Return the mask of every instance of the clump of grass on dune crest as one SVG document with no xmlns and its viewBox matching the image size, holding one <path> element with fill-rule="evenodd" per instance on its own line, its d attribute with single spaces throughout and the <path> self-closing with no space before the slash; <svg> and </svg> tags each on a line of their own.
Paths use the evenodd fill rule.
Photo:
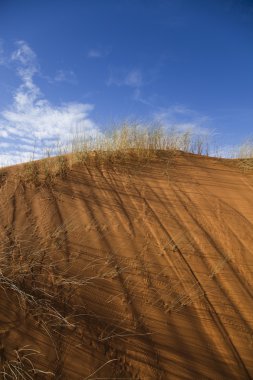
<svg viewBox="0 0 253 380">
<path fill-rule="evenodd" d="M 150 126 L 146 127 L 138 124 L 130 124 L 125 123 L 119 128 L 108 133 L 99 135 L 95 138 L 89 139 L 78 135 L 73 139 L 72 146 L 72 151 L 76 156 L 78 161 L 86 161 L 95 156 L 100 162 L 113 161 L 123 161 L 128 157 L 134 157 L 140 160 L 151 158 L 156 156 L 159 151 L 167 151 L 174 152 L 178 150 L 195 153 L 208 155 L 208 142 L 206 136 L 196 136 L 189 130 L 180 132 L 175 129 L 167 130 L 160 126 Z"/>
<path fill-rule="evenodd" d="M 98 135 L 92 138 L 87 138 L 84 136 L 77 135 L 72 142 L 72 153 L 81 161 L 85 161 L 93 157 L 102 162 L 121 159 L 123 160 L 129 156 L 134 156 L 138 158 L 145 158 L 153 156 L 157 150 L 165 148 L 165 143 L 163 133 L 161 127 L 150 131 L 146 128 L 141 128 L 137 125 L 133 125 L 124 124 L 121 128 L 115 129 L 107 133 Z"/>
<path fill-rule="evenodd" d="M 208 155 L 209 144 L 207 136 L 203 135 L 198 136 L 188 130 L 182 132 L 172 128 L 169 130 L 159 126 L 144 126 L 137 123 L 125 123 L 118 128 L 115 128 L 106 133 L 98 133 L 96 136 L 88 137 L 84 134 L 77 133 L 73 138 L 71 142 L 64 152 L 69 154 L 62 154 L 62 149 L 58 157 L 51 157 L 48 154 L 48 158 L 40 161 L 32 161 L 23 165 L 20 173 L 22 178 L 27 182 L 31 182 L 37 186 L 42 182 L 52 183 L 57 177 L 66 178 L 68 171 L 73 163 L 98 164 L 122 163 L 126 162 L 130 159 L 134 159 L 139 163 L 155 158 L 162 151 L 166 151 L 173 153 L 178 150 L 188 152 Z"/>
<path fill-rule="evenodd" d="M 155 156 L 155 153 L 159 150 L 168 148 L 167 146 L 162 129 L 157 129 L 152 131 L 144 128 L 141 129 L 136 126 L 123 125 L 120 129 L 115 130 L 109 133 L 104 134 L 88 140 L 84 138 L 85 139 L 77 144 L 75 139 L 73 142 L 72 147 L 72 151 L 78 160 L 85 161 L 95 160 L 95 161 L 100 163 L 122 161 L 129 157 L 134 157 L 139 160 L 150 158 Z"/>
<path fill-rule="evenodd" d="M 248 158 L 253 159 L 253 139 L 249 139 L 239 147 L 238 153 L 238 157 L 241 158 Z"/>
<path fill-rule="evenodd" d="M 38 187 L 42 183 L 52 184 L 56 178 L 60 178 L 65 179 L 67 175 L 69 168 L 69 162 L 67 157 L 63 155 L 58 155 L 60 156 L 46 158 L 39 161 L 31 161 L 22 165 L 18 173 L 20 179 L 27 183 L 31 183 Z"/>
<path fill-rule="evenodd" d="M 244 171 L 249 171 L 253 170 L 253 139 L 249 139 L 237 148 L 234 154 L 234 157 L 238 159 L 238 167 Z"/>
</svg>

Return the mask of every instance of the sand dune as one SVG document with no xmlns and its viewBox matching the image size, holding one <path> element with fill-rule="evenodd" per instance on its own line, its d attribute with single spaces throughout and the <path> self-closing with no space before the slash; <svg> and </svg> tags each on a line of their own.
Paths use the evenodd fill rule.
<svg viewBox="0 0 253 380">
<path fill-rule="evenodd" d="M 59 178 L 52 184 L 42 183 L 35 185 L 19 178 L 19 166 L 0 170 L 0 189 L 0 365 L 3 379 L 25 378 L 40 379 L 247 379 L 253 378 L 253 304 L 252 300 L 253 268 L 253 174 L 241 172 L 236 165 L 223 160 L 182 153 L 172 156 L 161 152 L 160 157 L 140 165 L 134 160 L 118 165 L 74 165 L 64 179 Z"/>
</svg>

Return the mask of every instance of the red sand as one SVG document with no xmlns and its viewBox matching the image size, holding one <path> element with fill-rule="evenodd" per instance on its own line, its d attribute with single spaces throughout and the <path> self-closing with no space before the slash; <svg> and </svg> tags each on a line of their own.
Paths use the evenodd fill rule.
<svg viewBox="0 0 253 380">
<path fill-rule="evenodd" d="M 160 158 L 143 165 L 132 162 L 109 167 L 74 165 L 65 179 L 59 179 L 51 186 L 44 184 L 37 186 L 22 181 L 18 176 L 19 166 L 1 170 L 0 185 L 0 371 L 5 371 L 7 380 L 15 378 L 10 369 L 26 373 L 25 379 L 66 379 L 249 379 L 253 378 L 253 304 L 252 300 L 253 266 L 253 174 L 243 174 L 234 164 L 227 165 L 226 161 L 180 153 L 172 159 L 164 153 Z M 46 374 L 36 370 L 51 372 Z M 32 355 L 27 357 L 28 350 Z"/>
</svg>

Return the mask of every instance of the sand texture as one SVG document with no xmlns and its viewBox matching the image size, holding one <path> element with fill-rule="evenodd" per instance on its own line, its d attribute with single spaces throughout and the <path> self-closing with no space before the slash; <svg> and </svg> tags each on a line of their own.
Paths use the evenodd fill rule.
<svg viewBox="0 0 253 380">
<path fill-rule="evenodd" d="M 172 156 L 162 152 L 160 157 L 141 164 L 134 160 L 119 164 L 103 165 L 75 164 L 63 179 L 59 178 L 53 183 L 30 183 L 19 177 L 19 166 L 0 170 L 0 363 L 1 379 L 66 379 L 76 380 L 95 379 L 213 379 L 245 380 L 253 377 L 253 174 L 241 172 L 237 166 L 222 160 L 181 153 Z"/>
</svg>

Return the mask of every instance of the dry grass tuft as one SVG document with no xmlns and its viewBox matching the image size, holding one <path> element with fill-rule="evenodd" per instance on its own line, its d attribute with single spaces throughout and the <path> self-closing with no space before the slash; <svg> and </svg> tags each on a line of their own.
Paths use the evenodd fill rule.
<svg viewBox="0 0 253 380">
<path fill-rule="evenodd" d="M 235 153 L 234 152 L 234 157 L 238 159 L 238 166 L 242 171 L 247 172 L 253 170 L 253 141 L 252 139 L 248 139 L 245 143 L 238 147 Z"/>
<path fill-rule="evenodd" d="M 4 358 L 4 363 L 0 372 L 3 380 L 15 380 L 13 379 L 19 380 L 23 379 L 27 380 L 29 379 L 33 380 L 38 375 L 44 376 L 48 376 L 52 377 L 54 373 L 44 371 L 37 368 L 35 366 L 33 363 L 34 356 L 42 355 L 39 352 L 25 345 L 24 347 L 14 350 L 14 357 L 11 359 Z"/>
<path fill-rule="evenodd" d="M 166 130 L 160 126 L 154 127 L 125 123 L 120 127 L 104 134 L 99 134 L 91 138 L 79 133 L 74 136 L 71 143 L 67 149 L 60 149 L 60 154 L 55 157 L 51 157 L 48 151 L 48 158 L 38 161 L 34 161 L 21 165 L 19 174 L 21 179 L 27 183 L 31 183 L 37 186 L 44 183 L 53 184 L 56 178 L 66 178 L 72 164 L 79 163 L 91 165 L 121 164 L 126 163 L 130 160 L 140 164 L 156 158 L 161 151 L 167 151 L 173 153 L 179 150 L 182 151 L 208 155 L 209 153 L 209 145 L 208 136 L 204 135 L 196 136 L 193 132 L 189 130 L 181 132 L 175 129 Z M 69 154 L 62 154 L 63 151 Z"/>
</svg>

